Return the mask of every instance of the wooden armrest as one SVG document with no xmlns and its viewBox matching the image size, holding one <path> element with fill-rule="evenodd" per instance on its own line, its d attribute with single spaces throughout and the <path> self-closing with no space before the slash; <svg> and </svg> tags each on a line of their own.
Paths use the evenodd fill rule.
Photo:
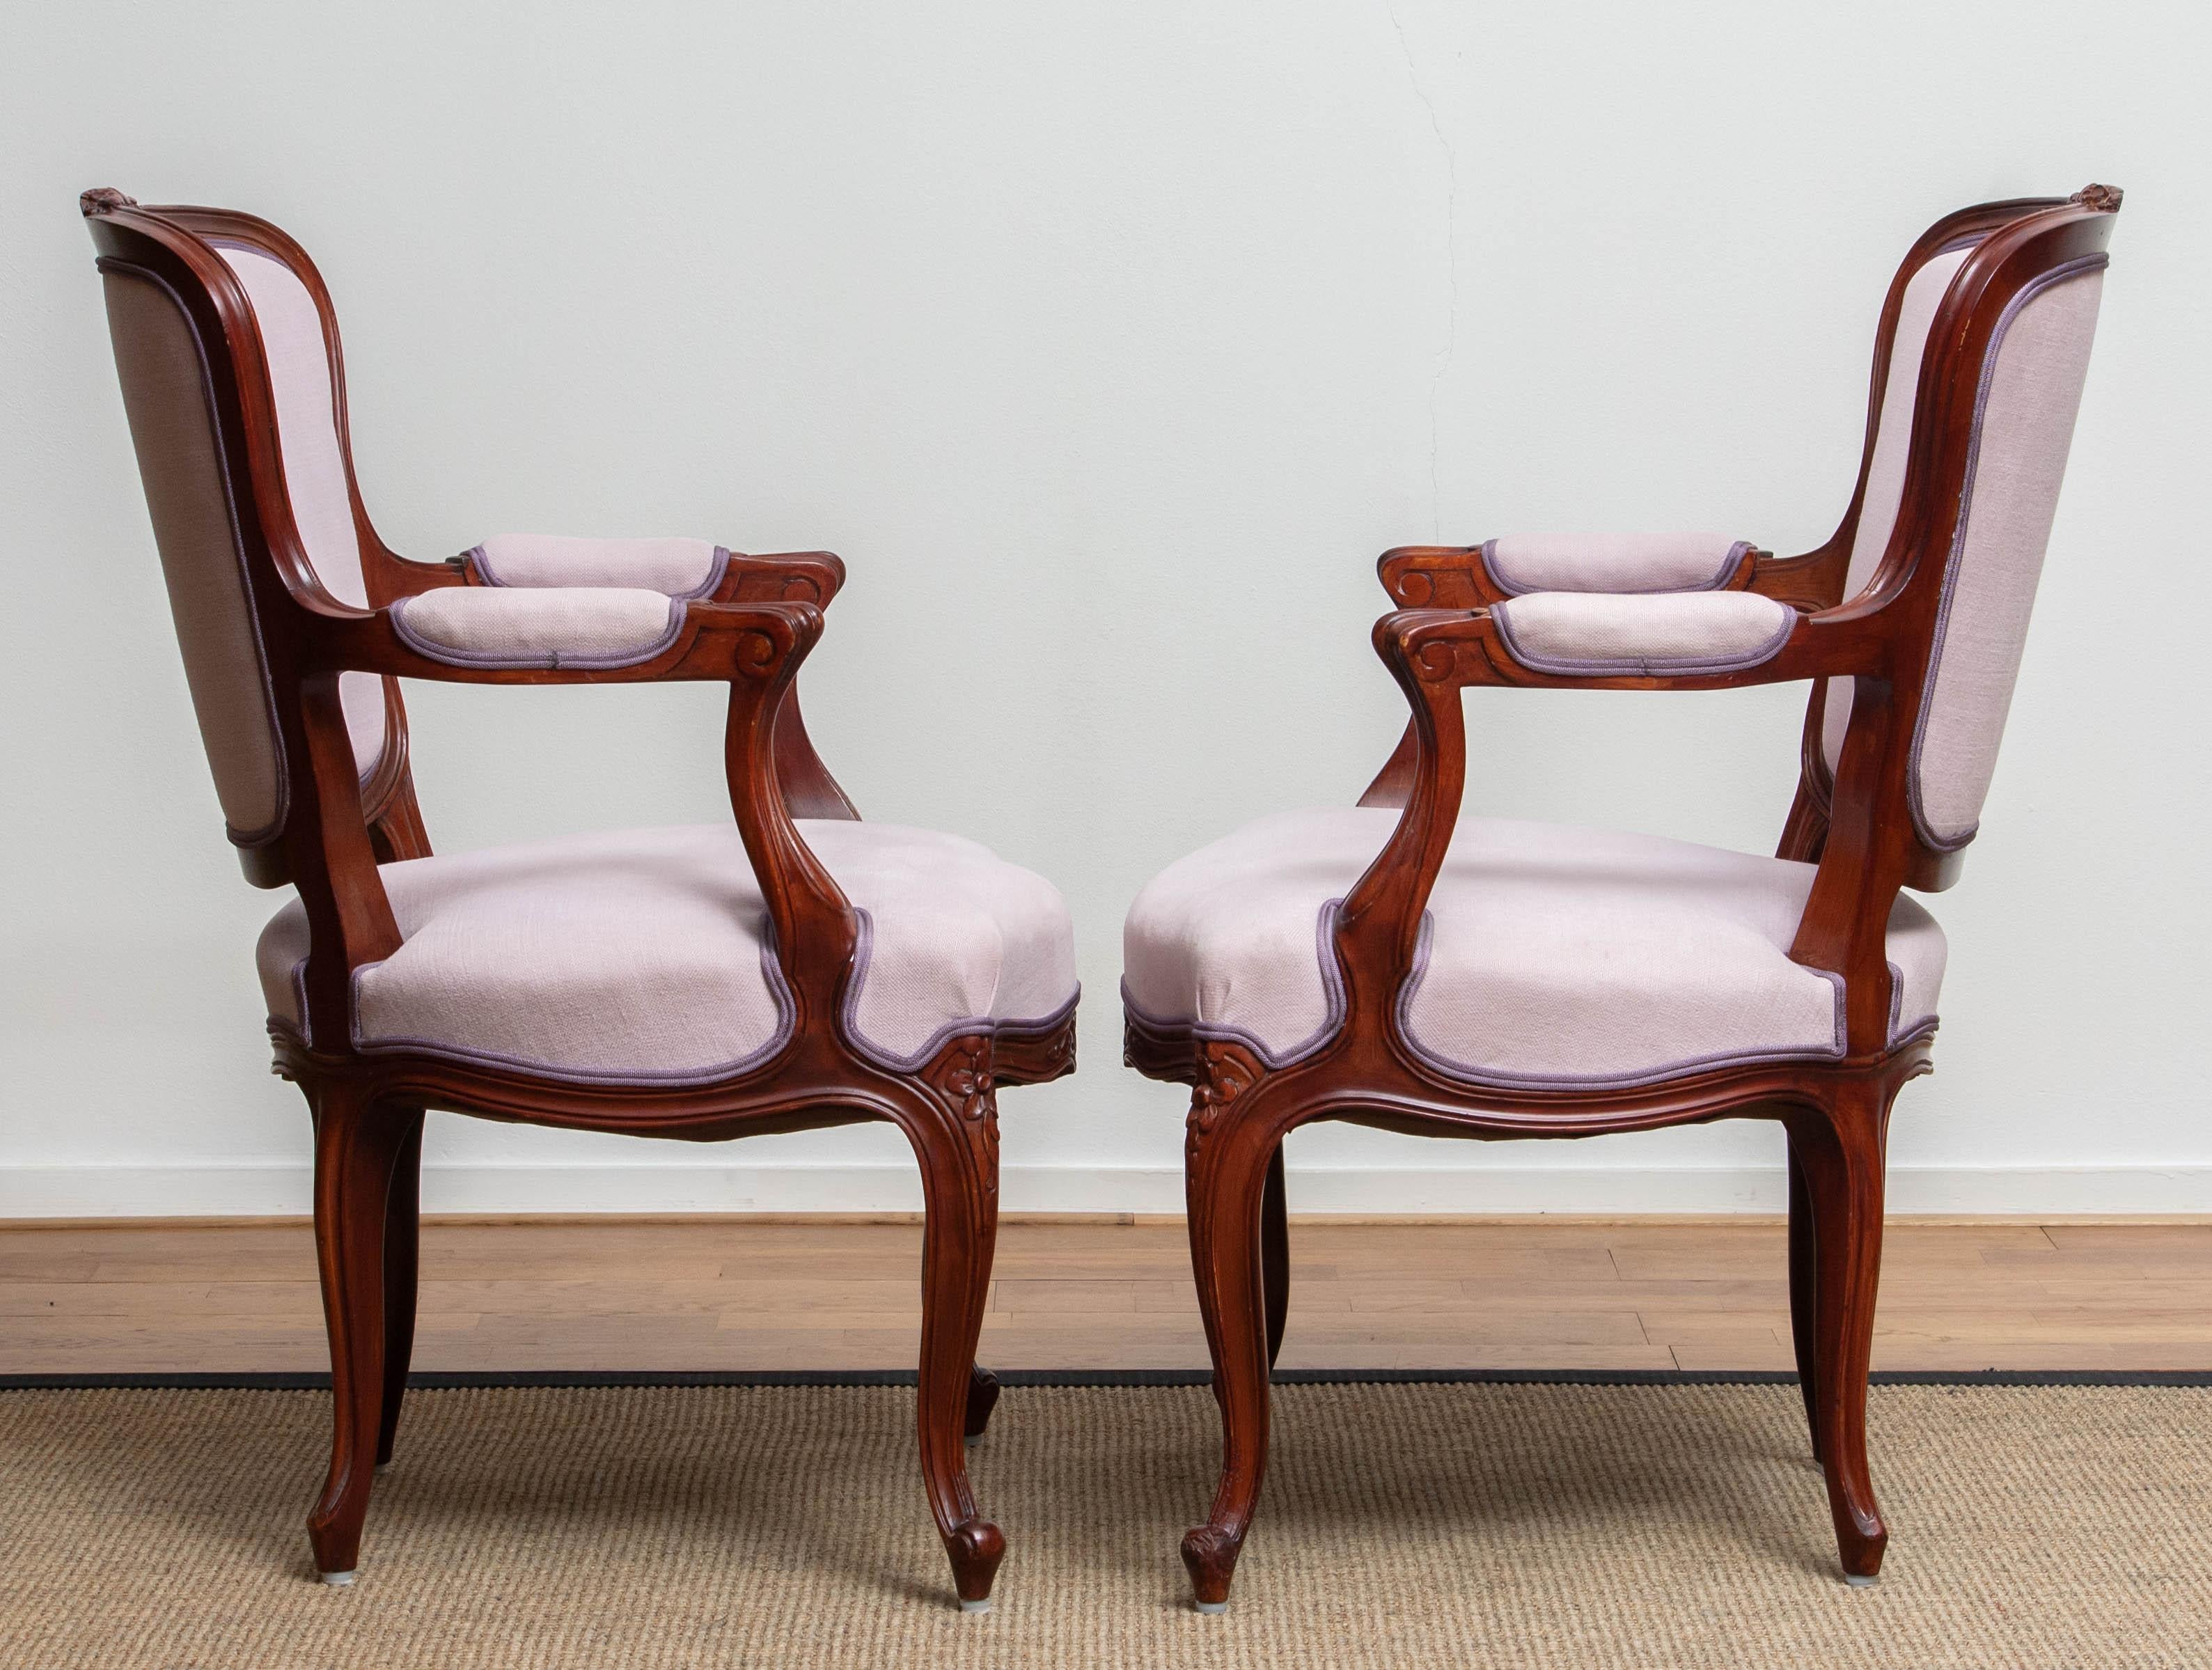
<svg viewBox="0 0 2212 1670">
<path fill-rule="evenodd" d="M 831 552 L 811 552 L 757 554 L 725 551 L 720 572 L 712 575 L 712 587 L 678 594 L 714 603 L 804 601 L 826 607 L 842 588 L 848 572 L 842 560 Z M 488 572 L 482 546 L 437 565 L 401 563 L 401 567 L 423 577 L 420 590 L 447 583 L 492 588 L 505 584 Z M 611 574 L 573 582 L 579 587 L 635 583 Z M 520 589 L 561 589 L 559 586 L 542 582 L 515 587 Z"/>
<path fill-rule="evenodd" d="M 304 603 L 307 672 L 362 671 L 441 682 L 501 685 L 546 685 L 714 681 L 759 678 L 778 636 L 810 619 L 814 637 L 821 631 L 822 611 L 810 602 L 733 604 L 700 600 L 682 603 L 666 642 L 641 659 L 623 665 L 574 667 L 496 665 L 453 661 L 423 653 L 404 636 L 391 608 L 366 611 Z"/>
<path fill-rule="evenodd" d="M 847 576 L 846 564 L 833 552 L 824 552 L 758 554 L 732 553 L 721 584 L 710 598 L 716 602 L 806 602 L 826 609 L 842 588 Z"/>
<path fill-rule="evenodd" d="M 1493 552 L 1498 540 L 1468 546 L 1407 546 L 1387 552 L 1378 560 L 1378 575 L 1386 591 L 1401 608 L 1446 607 L 1476 609 L 1543 588 L 1516 584 L 1499 572 Z M 1723 545 L 1719 569 L 1697 575 L 1697 583 L 1677 586 L 1620 586 L 1622 592 L 1659 590 L 1725 590 L 1753 588 L 1753 576 L 1761 561 L 1771 561 L 1771 554 L 1742 540 Z M 1607 588 L 1577 586 L 1558 588 L 1582 591 Z"/>
<path fill-rule="evenodd" d="M 1710 671 L 1577 673 L 1534 668 L 1515 657 L 1492 610 L 1407 610 L 1384 616 L 1373 629 L 1377 651 L 1394 668 L 1403 666 L 1421 681 L 1449 685 L 1599 690 L 1716 690 L 1836 676 L 1880 675 L 1887 667 L 1887 634 L 1874 623 L 1878 610 L 1850 607 L 1800 616 L 1778 649 L 1755 663 Z"/>
</svg>

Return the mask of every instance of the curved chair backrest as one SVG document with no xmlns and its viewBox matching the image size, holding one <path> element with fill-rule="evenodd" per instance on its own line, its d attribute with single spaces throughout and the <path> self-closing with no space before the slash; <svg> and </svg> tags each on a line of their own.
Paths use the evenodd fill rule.
<svg viewBox="0 0 2212 1670">
<path fill-rule="evenodd" d="M 1955 851 L 1971 839 L 1990 781 L 2083 384 L 2101 282 L 2104 230 L 2117 204 L 2091 192 L 2092 200 L 2035 199 L 1980 205 L 1946 218 L 1923 235 L 1898 273 L 1883 310 L 1861 485 L 1848 524 L 1851 546 L 1843 595 L 1858 597 L 1885 571 L 1910 570 L 1923 552 L 1899 550 L 1915 524 L 1935 526 L 1914 497 L 1956 492 L 1960 511 L 1942 557 L 1937 606 L 1910 768 L 1910 795 L 1918 841 L 1932 856 Z M 1976 361 L 1954 362 L 1973 314 L 2000 267 L 2087 215 L 2098 226 L 2094 252 L 2059 256 L 1999 294 Z M 1913 471 L 1960 375 L 1972 399 L 1960 413 L 1966 450 L 1955 472 Z M 1851 709 L 1850 680 L 1830 680 L 1822 696 L 1821 753 L 1831 782 L 1839 761 Z"/>
<path fill-rule="evenodd" d="M 191 207 L 144 207 L 104 191 L 83 198 L 100 258 L 114 353 L 198 718 L 228 830 L 252 879 L 268 886 L 285 881 L 278 850 L 288 811 L 286 753 L 255 576 L 275 582 L 279 564 L 295 580 L 356 607 L 375 602 L 376 559 L 385 554 L 358 497 L 347 436 L 343 373 L 335 315 L 314 265 L 294 241 L 269 223 L 234 211 Z M 349 672 L 338 683 L 356 767 L 371 804 L 389 792 L 404 767 L 404 714 L 395 682 Z"/>
</svg>

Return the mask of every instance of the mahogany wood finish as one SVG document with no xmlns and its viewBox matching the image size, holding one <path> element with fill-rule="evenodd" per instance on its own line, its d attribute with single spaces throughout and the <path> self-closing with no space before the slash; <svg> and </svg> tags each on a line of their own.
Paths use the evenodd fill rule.
<svg viewBox="0 0 2212 1670">
<path fill-rule="evenodd" d="M 1971 229 L 1986 235 L 1963 266 L 1930 331 L 1901 509 L 1885 557 L 1869 585 L 1847 602 L 1839 596 L 1860 494 L 1829 545 L 1787 564 L 1773 588 L 1803 611 L 1778 655 L 1750 670 L 1692 676 L 1571 677 L 1530 671 L 1505 653 L 1468 554 L 1396 551 L 1381 559 L 1392 593 L 1450 603 L 1386 614 L 1372 639 L 1412 709 L 1408 731 L 1364 801 L 1403 808 L 1394 835 L 1344 901 L 1333 936 L 1346 1015 L 1335 1038 L 1313 1055 L 1273 1071 L 1244 1045 L 1128 1020 L 1125 1058 L 1146 1075 L 1192 1086 L 1186 1153 L 1190 1245 L 1224 1434 L 1224 1461 L 1209 1518 L 1184 1539 L 1182 1554 L 1201 1606 L 1221 1606 L 1252 1521 L 1267 1459 L 1269 1366 L 1279 1346 L 1287 1259 L 1282 1246 L 1280 1144 L 1298 1126 L 1330 1118 L 1413 1134 L 1477 1138 L 1572 1137 L 1741 1117 L 1778 1120 L 1789 1137 L 1793 1330 L 1814 1450 L 1824 1468 L 1843 1569 L 1850 1582 L 1873 1582 L 1887 1539 L 1867 1469 L 1863 1410 L 1882 1228 L 1885 1143 L 1891 1104 L 1905 1082 L 1931 1070 L 1927 1032 L 1892 1043 L 1886 926 L 1899 887 L 1942 886 L 1958 857 L 1923 847 L 1907 807 L 1909 755 L 1969 458 L 1979 369 L 2007 302 L 2044 272 L 2105 248 L 2119 193 L 2095 186 L 2075 198 L 1986 205 L 1938 222 L 1917 248 L 1930 253 Z M 1443 1077 L 1407 1045 L 1395 1015 L 1428 899 L 1457 823 L 1468 769 L 1462 692 L 1470 686 L 1634 690 L 1713 689 L 1851 677 L 1855 697 L 1837 781 L 1814 800 L 1802 784 L 1783 855 L 1818 861 L 1791 957 L 1844 978 L 1846 1046 L 1839 1060 L 1718 1067 L 1641 1088 L 1595 1091 L 1489 1089 Z M 1878 410 L 1889 338 L 1910 261 L 1886 308 L 1872 404 Z"/>
<path fill-rule="evenodd" d="M 1861 460 L 1850 497 L 1836 529 L 1822 545 L 1808 552 L 1783 558 L 1764 549 L 1749 552 L 1719 588 L 1752 590 L 1807 612 L 1833 607 L 1841 603 L 1874 456 L 1898 324 L 1908 283 L 1922 266 L 1939 253 L 1986 236 L 2027 216 L 2075 204 L 2117 213 L 2121 195 L 2116 188 L 2092 185 L 2073 198 L 2022 198 L 1972 205 L 1941 218 L 1915 241 L 1894 273 L 1878 317 Z M 1394 547 L 1377 560 L 1383 588 L 1400 608 L 1486 608 L 1507 599 L 1482 562 L 1480 545 Z M 1831 775 L 1821 747 L 1824 684 L 1813 684 L 1801 748 L 1801 786 L 1785 830 L 1780 856 L 1816 858 L 1826 825 Z M 1402 805 L 1410 766 L 1411 732 L 1361 800 L 1364 805 Z M 1959 866 L 1950 855 L 1924 855 L 1917 861 L 1913 885 L 1935 890 L 1955 879 Z"/>
<path fill-rule="evenodd" d="M 289 807 L 280 833 L 241 855 L 258 885 L 295 885 L 312 929 L 305 983 L 309 1043 L 286 1029 L 275 1034 L 276 1069 L 305 1093 L 314 1121 L 316 1234 L 334 1378 L 336 1419 L 329 1477 L 307 1525 L 318 1569 L 335 1577 L 354 1571 L 375 1466 L 392 1455 L 415 1324 L 419 1151 L 426 1107 L 493 1118 L 701 1142 L 883 1119 L 905 1133 L 921 1164 L 926 1203 L 918 1431 L 927 1493 L 963 1602 L 986 1602 L 1005 1544 L 969 1490 L 963 1438 L 982 1431 L 997 1387 L 975 1363 L 998 1220 L 996 1088 L 1058 1077 L 1073 1070 L 1073 1017 L 1042 1033 L 953 1037 L 918 1071 L 891 1072 L 856 1051 L 836 1022 L 857 941 L 855 914 L 793 820 L 858 815 L 807 742 L 792 687 L 844 574 L 830 553 L 736 558 L 715 595 L 690 602 L 674 643 L 647 662 L 604 671 L 456 667 L 418 656 L 398 638 L 386 610 L 394 599 L 470 581 L 465 564 L 410 562 L 382 545 L 355 493 L 371 607 L 350 607 L 319 584 L 291 518 L 264 352 L 245 292 L 208 240 L 240 240 L 277 256 L 303 278 L 323 310 L 343 437 L 343 381 L 327 294 L 303 251 L 267 222 L 223 210 L 143 206 L 107 190 L 81 199 L 104 272 L 160 281 L 179 301 L 202 348 L 281 741 Z M 725 761 L 732 812 L 763 895 L 796 1016 L 788 1045 L 763 1065 L 713 1085 L 583 1085 L 420 1053 L 353 1049 L 348 999 L 353 970 L 388 955 L 400 942 L 378 865 L 429 850 L 407 771 L 399 676 L 466 683 L 526 685 L 716 681 L 730 686 Z M 337 692 L 341 671 L 381 673 L 394 726 L 384 765 L 366 785 L 356 767 Z"/>
</svg>

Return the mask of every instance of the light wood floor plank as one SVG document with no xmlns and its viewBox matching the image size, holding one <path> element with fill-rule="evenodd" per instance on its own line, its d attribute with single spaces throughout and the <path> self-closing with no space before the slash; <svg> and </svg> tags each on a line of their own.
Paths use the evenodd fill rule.
<svg viewBox="0 0 2212 1670">
<path fill-rule="evenodd" d="M 424 1228 L 417 1368 L 449 1370 L 879 1368 L 911 1367 L 918 1338 L 920 1226 L 909 1221 L 623 1220 L 432 1222 Z M 1789 1369 L 1792 1365 L 1784 1230 L 1778 1221 L 1293 1222 L 1291 1298 L 1284 1366 L 1326 1368 Z M 1905 1222 L 1889 1227 L 1874 1363 L 1880 1369 L 2212 1369 L 2212 1225 Z M 0 1225 L 0 1373 L 315 1371 L 327 1363 L 311 1231 L 303 1223 Z M 1206 1361 L 1183 1230 L 1174 1222 L 1016 1221 L 1003 1225 L 981 1353 L 994 1366 L 1030 1368 L 1201 1368 Z"/>
</svg>

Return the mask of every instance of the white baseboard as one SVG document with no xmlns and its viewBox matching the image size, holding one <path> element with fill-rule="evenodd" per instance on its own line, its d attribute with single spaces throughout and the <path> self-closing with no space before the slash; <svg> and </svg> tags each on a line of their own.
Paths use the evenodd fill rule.
<svg viewBox="0 0 2212 1670">
<path fill-rule="evenodd" d="M 921 1206 L 918 1179 L 911 1167 L 884 1165 L 436 1164 L 424 1168 L 423 1210 L 446 1213 L 586 1213 L 908 1212 Z M 1440 1167 L 1291 1167 L 1290 1209 L 1304 1214 L 1707 1214 L 1780 1212 L 1785 1199 L 1779 1168 L 1518 1166 Z M 276 1163 L 161 1167 L 75 1166 L 0 1167 L 0 1218 L 299 1215 L 311 1209 L 310 1173 L 304 1165 Z M 2212 1215 L 2212 1166 L 2168 1167 L 1892 1167 L 1887 1203 L 1892 1213 L 1984 1215 Z M 1014 1213 L 1179 1213 L 1183 1206 L 1182 1173 L 1174 1167 L 1016 1167 L 1003 1173 L 1002 1208 Z"/>
</svg>

